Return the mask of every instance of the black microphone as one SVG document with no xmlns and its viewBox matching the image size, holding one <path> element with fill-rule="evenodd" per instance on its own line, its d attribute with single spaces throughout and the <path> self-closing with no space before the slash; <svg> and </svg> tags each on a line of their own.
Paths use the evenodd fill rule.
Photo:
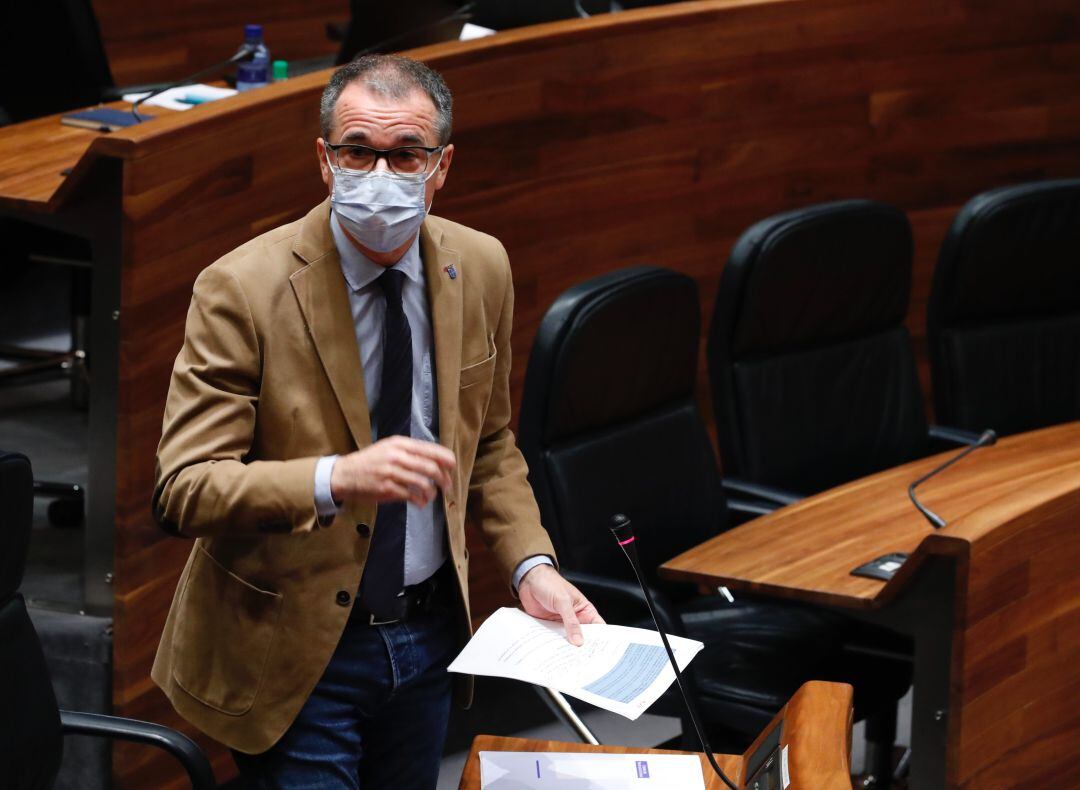
<svg viewBox="0 0 1080 790">
<path fill-rule="evenodd" d="M 660 626 L 649 589 L 643 580 L 635 545 L 635 538 L 629 518 L 622 514 L 616 514 L 611 519 L 611 530 L 631 565 L 639 585 L 645 596 L 647 605 L 656 629 L 660 636 L 674 672 L 677 684 L 703 750 L 710 764 L 723 783 L 731 790 L 738 790 L 719 767 L 689 698 L 682 683 L 682 676 L 665 632 Z"/>
<path fill-rule="evenodd" d="M 228 59 L 171 83 L 151 91 L 134 102 L 132 106 L 132 113 L 138 123 L 148 119 L 138 115 L 138 107 L 147 100 L 168 90 L 188 83 L 218 71 L 234 64 L 251 60 L 256 53 L 257 49 L 254 45 L 243 43 L 235 54 Z"/>
<path fill-rule="evenodd" d="M 976 449 L 995 444 L 997 440 L 997 434 L 989 429 L 984 431 L 976 442 L 970 445 L 942 464 L 909 485 L 908 494 L 913 504 L 935 529 L 946 527 L 946 522 L 938 515 L 920 503 L 915 494 L 916 487 L 933 477 L 960 460 Z"/>
</svg>

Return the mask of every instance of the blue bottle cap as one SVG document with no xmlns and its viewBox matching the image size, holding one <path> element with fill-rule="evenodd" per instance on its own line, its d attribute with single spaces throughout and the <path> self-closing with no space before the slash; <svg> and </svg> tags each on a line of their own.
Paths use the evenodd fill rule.
<svg viewBox="0 0 1080 790">
<path fill-rule="evenodd" d="M 256 38 L 261 39 L 263 35 L 263 29 L 261 24 L 246 24 L 244 30 L 244 35 L 245 39 L 251 39 Z"/>
</svg>

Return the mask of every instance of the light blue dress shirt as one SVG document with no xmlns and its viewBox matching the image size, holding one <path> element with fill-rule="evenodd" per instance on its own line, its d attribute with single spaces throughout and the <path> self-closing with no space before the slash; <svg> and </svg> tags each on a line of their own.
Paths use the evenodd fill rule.
<svg viewBox="0 0 1080 790">
<path fill-rule="evenodd" d="M 346 236 L 332 211 L 330 223 L 345 279 L 349 287 L 349 300 L 363 369 L 365 389 L 374 440 L 378 440 L 376 429 L 382 371 L 382 337 L 385 315 L 385 299 L 376 281 L 386 268 L 367 259 Z M 413 350 L 411 436 L 418 439 L 437 443 L 439 432 L 432 335 L 425 277 L 417 238 L 399 262 L 392 267 L 405 274 L 402 296 L 403 307 L 410 326 Z M 404 580 L 406 586 L 422 582 L 438 570 L 446 559 L 446 539 L 445 520 L 440 497 L 436 496 L 423 508 L 407 502 Z M 330 481 L 336 455 L 321 458 L 315 468 L 315 504 L 320 520 L 329 520 L 337 513 L 337 506 L 332 499 Z M 526 572 L 539 564 L 551 564 L 549 557 L 538 555 L 524 560 L 515 570 L 512 581 L 515 589 Z"/>
</svg>

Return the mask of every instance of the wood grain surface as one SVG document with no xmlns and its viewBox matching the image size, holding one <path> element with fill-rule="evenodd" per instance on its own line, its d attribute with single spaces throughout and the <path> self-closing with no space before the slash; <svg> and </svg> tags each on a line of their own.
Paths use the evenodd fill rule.
<svg viewBox="0 0 1080 790">
<path fill-rule="evenodd" d="M 1039 500 L 1032 500 L 1035 483 L 1059 477 L 1065 492 L 1080 484 L 1080 421 L 1001 439 L 994 446 L 980 448 L 917 489 L 920 501 L 950 524 L 946 531 L 935 531 L 908 499 L 907 486 L 957 452 L 952 450 L 863 478 L 803 500 L 720 535 L 664 563 L 659 572 L 667 577 L 842 607 L 878 608 L 896 597 L 927 554 L 958 552 L 957 541 L 969 542 L 978 529 L 994 529 L 1006 513 L 1021 513 Z M 852 568 L 891 552 L 915 553 L 890 582 L 849 575 Z M 1004 510 L 989 507 L 991 502 L 999 503 Z"/>
<path fill-rule="evenodd" d="M 1080 592 L 1080 530 L 1080 421 L 1003 439 L 997 445 L 980 449 L 920 488 L 922 501 L 946 520 L 946 528 L 934 532 L 907 500 L 906 486 L 946 456 L 916 462 L 825 492 L 744 525 L 662 565 L 661 575 L 840 606 L 878 608 L 899 597 L 924 560 L 933 555 L 951 556 L 957 564 L 946 769 L 949 788 L 1076 786 L 1080 781 L 1074 745 L 1080 733 Z M 852 566 L 897 549 L 914 553 L 889 583 L 847 575 Z"/>
<path fill-rule="evenodd" d="M 781 745 L 787 747 L 792 790 L 849 790 L 852 785 L 849 770 L 852 715 L 852 691 L 849 685 L 814 681 L 804 684 L 743 755 L 715 755 L 718 764 L 731 781 L 741 786 L 750 757 L 772 729 L 782 722 Z M 624 754 L 690 754 L 686 752 L 607 745 L 596 747 L 584 744 L 482 735 L 474 739 L 459 785 L 459 790 L 481 790 L 479 751 L 558 752 Z M 707 790 L 721 790 L 725 786 L 712 770 L 705 755 L 698 753 Z"/>
<path fill-rule="evenodd" d="M 445 44 L 413 52 L 443 72 L 456 97 L 455 161 L 434 212 L 500 237 L 511 255 L 517 298 L 511 397 L 519 403 L 528 350 L 542 314 L 561 291 L 588 277 L 636 263 L 670 266 L 698 280 L 706 326 L 718 278 L 731 245 L 746 225 L 769 214 L 825 200 L 863 196 L 893 203 L 910 213 L 917 259 L 908 325 L 920 347 L 920 371 L 927 382 L 922 342 L 926 299 L 936 251 L 955 212 L 973 193 L 1007 183 L 1080 173 L 1080 24 L 1075 0 L 710 0 L 525 28 L 474 42 Z M 180 344 L 192 281 L 203 267 L 251 237 L 301 216 L 324 195 L 314 155 L 319 93 L 329 74 L 317 73 L 108 135 L 63 127 L 53 118 L 0 130 L 0 210 L 56 214 L 77 200 L 93 200 L 91 172 L 102 158 L 123 160 L 121 293 L 116 488 L 114 699 L 118 713 L 181 724 L 147 677 L 160 629 L 188 545 L 161 533 L 148 516 L 153 467 L 170 367 Z M 482 546 L 471 540 L 473 603 L 479 617 L 511 599 Z M 121 746 L 115 760 L 120 787 L 163 782 L 169 761 Z M 116 41 L 105 6 L 98 5 L 107 41 Z M 919 525 L 911 520 L 911 534 L 894 548 L 913 547 Z M 216 764 L 227 775 L 230 760 L 219 750 Z M 702 364 L 700 400 L 709 413 Z M 871 595 L 865 586 L 843 594 Z"/>
</svg>

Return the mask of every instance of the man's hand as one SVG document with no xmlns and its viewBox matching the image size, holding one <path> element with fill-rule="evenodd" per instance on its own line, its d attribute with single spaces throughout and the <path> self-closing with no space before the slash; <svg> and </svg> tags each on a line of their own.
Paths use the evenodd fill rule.
<svg viewBox="0 0 1080 790">
<path fill-rule="evenodd" d="M 448 491 L 453 487 L 450 475 L 457 462 L 452 452 L 439 444 L 400 436 L 393 436 L 376 442 L 361 450 L 340 457 L 335 461 L 331 478 L 331 493 L 335 502 L 360 499 L 376 502 L 408 501 L 422 508 L 433 499 L 438 487 Z"/>
<path fill-rule="evenodd" d="M 530 569 L 520 581 L 518 592 L 524 610 L 531 616 L 547 620 L 562 620 L 568 641 L 579 646 L 584 642 L 580 623 L 605 623 L 595 608 L 578 589 L 568 582 L 551 565 L 543 564 Z"/>
</svg>

